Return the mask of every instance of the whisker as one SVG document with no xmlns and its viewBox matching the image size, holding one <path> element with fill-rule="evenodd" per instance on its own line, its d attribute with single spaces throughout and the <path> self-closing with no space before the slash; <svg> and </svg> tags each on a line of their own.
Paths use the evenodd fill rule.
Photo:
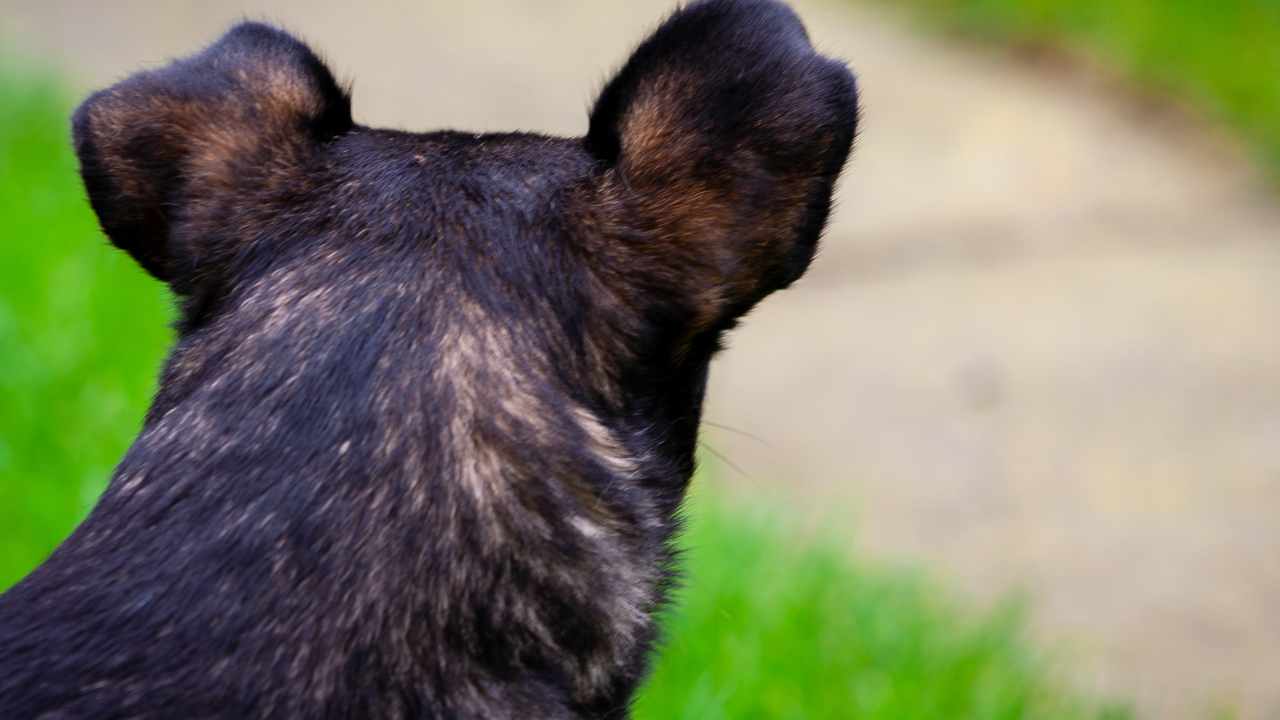
<svg viewBox="0 0 1280 720">
<path fill-rule="evenodd" d="M 731 432 L 757 442 L 766 447 L 773 448 L 773 444 L 758 435 L 736 428 L 709 420 L 704 419 L 702 423 L 707 426 Z"/>
<path fill-rule="evenodd" d="M 706 442 L 699 440 L 698 445 L 706 450 L 719 460 L 740 474 L 747 479 L 754 480 L 750 473 L 746 472 L 743 468 L 736 463 L 728 459 L 728 457 L 716 450 Z"/>
</svg>

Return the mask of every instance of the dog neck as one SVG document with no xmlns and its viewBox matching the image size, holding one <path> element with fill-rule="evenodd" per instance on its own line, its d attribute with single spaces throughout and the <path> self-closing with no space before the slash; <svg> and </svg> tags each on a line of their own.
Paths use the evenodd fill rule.
<svg viewBox="0 0 1280 720">
<path fill-rule="evenodd" d="M 621 710 L 643 675 L 655 634 L 653 617 L 670 583 L 672 517 L 691 468 L 655 450 L 663 440 L 611 423 L 541 373 L 511 332 L 465 322 L 414 335 L 402 325 L 422 321 L 411 306 L 357 307 L 347 296 L 285 283 L 286 295 L 246 296 L 228 320 L 183 338 L 170 359 L 153 411 L 88 521 L 24 586 L 63 585 L 51 614 L 155 637 L 132 660 L 147 666 L 196 646 L 216 648 L 207 677 L 173 680 L 197 692 L 250 678 L 254 687 L 237 691 L 269 695 L 281 688 L 309 688 L 274 699 L 281 714 L 320 715 L 342 704 L 339 714 L 391 716 L 418 703 L 484 709 L 483 717 L 592 717 Z M 130 598 L 178 596 L 184 615 L 152 615 Z M 387 690 L 375 699 L 361 689 L 376 674 Z M 415 338 L 413 348 L 378 347 L 385 338 Z M 321 324 L 341 309 L 350 320 L 335 327 Z"/>
</svg>

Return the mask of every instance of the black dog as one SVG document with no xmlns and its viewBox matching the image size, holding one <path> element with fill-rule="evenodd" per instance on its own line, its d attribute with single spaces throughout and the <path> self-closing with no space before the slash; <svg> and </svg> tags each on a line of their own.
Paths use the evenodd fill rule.
<svg viewBox="0 0 1280 720">
<path fill-rule="evenodd" d="M 708 365 L 722 334 L 763 297 L 800 277 L 814 253 L 856 126 L 854 79 L 843 65 L 816 54 L 795 14 L 771 0 L 709 0 L 679 11 L 641 45 L 597 100 L 585 138 L 382 131 L 353 125 L 348 96 L 309 48 L 276 29 L 245 23 L 199 54 L 90 96 L 74 116 L 74 138 L 88 195 L 107 235 L 182 299 L 179 335 L 144 426 L 91 515 L 43 565 L 0 599 L 0 717 L 624 718 L 655 641 L 654 615 L 671 583 L 676 514 L 690 476 Z"/>
</svg>

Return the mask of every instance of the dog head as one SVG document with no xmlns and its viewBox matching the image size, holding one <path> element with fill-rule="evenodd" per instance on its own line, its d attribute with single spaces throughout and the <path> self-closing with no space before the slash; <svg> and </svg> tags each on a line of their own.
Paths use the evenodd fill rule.
<svg viewBox="0 0 1280 720">
<path fill-rule="evenodd" d="M 557 139 L 530 135 L 414 134 L 373 130 L 353 124 L 348 95 L 313 52 L 281 31 L 253 22 L 239 25 L 206 51 L 156 71 L 143 73 L 91 97 L 76 114 L 73 131 L 89 198 L 109 238 L 181 297 L 180 339 L 160 399 L 171 404 L 211 379 L 257 386 L 264 401 L 305 386 L 307 372 L 320 373 L 332 389 L 344 375 L 359 375 L 357 386 L 407 397 L 428 386 L 452 397 L 431 405 L 462 410 L 486 396 L 506 406 L 484 410 L 537 415 L 555 393 L 607 421 L 665 427 L 665 446 L 686 456 L 691 450 L 706 367 L 721 334 L 763 297 L 797 279 L 812 259 L 856 126 L 854 79 L 843 65 L 816 54 L 796 16 L 779 3 L 712 0 L 678 12 L 645 41 L 599 95 L 584 139 Z M 327 409 L 340 418 L 356 408 L 335 405 Z"/>
</svg>

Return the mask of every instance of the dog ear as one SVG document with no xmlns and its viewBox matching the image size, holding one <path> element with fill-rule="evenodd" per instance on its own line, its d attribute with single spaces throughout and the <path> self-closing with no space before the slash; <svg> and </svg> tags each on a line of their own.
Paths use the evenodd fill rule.
<svg viewBox="0 0 1280 720">
<path fill-rule="evenodd" d="M 706 0 L 677 11 L 642 44 L 604 90 L 593 108 L 586 145 L 603 164 L 647 230 L 644 241 L 684 269 L 680 282 L 690 286 L 706 323 L 731 320 L 770 292 L 792 283 L 808 266 L 829 212 L 834 183 L 850 151 L 858 118 L 855 80 L 844 64 L 816 54 L 800 21 L 786 5 L 768 0 Z"/>
<path fill-rule="evenodd" d="M 194 278 L 211 272 L 209 257 L 219 251 L 209 246 L 214 214 L 225 211 L 229 200 L 301 169 L 316 145 L 351 128 L 350 100 L 321 61 L 302 43 L 281 31 L 259 23 L 241 23 L 201 53 L 153 71 L 141 72 L 88 98 L 73 115 L 74 142 L 88 196 L 106 234 L 115 245 L 131 254 L 142 267 L 183 294 Z"/>
</svg>

